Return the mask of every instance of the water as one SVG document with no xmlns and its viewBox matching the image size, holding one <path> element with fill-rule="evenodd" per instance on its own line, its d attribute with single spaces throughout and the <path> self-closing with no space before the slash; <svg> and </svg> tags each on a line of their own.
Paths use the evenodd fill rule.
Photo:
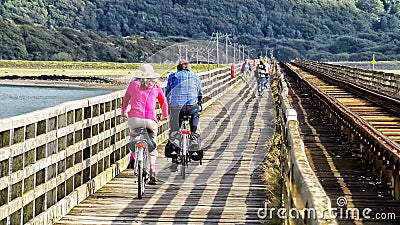
<svg viewBox="0 0 400 225">
<path fill-rule="evenodd" d="M 55 105 L 69 101 L 83 99 L 106 94 L 108 94 L 116 90 L 106 89 L 78 88 L 50 87 L 41 87 L 19 86 L 0 85 L 0 118 L 4 118 L 19 115 L 37 110 L 55 106 Z"/>
</svg>

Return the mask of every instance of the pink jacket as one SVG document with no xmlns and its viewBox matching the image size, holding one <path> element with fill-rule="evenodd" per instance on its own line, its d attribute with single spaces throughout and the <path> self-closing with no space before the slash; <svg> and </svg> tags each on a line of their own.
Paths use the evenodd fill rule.
<svg viewBox="0 0 400 225">
<path fill-rule="evenodd" d="M 166 117 L 168 116 L 168 106 L 165 95 L 164 96 L 163 90 L 159 86 L 154 84 L 150 86 L 150 88 L 146 90 L 141 90 L 139 81 L 132 81 L 129 85 L 124 96 L 123 101 L 121 107 L 121 114 L 126 115 L 127 106 L 129 105 L 125 103 L 129 100 L 130 108 L 131 108 L 128 112 L 128 117 L 142 118 L 147 119 L 151 119 L 157 122 L 156 111 L 156 105 L 157 99 L 160 104 L 162 111 L 163 116 Z"/>
</svg>

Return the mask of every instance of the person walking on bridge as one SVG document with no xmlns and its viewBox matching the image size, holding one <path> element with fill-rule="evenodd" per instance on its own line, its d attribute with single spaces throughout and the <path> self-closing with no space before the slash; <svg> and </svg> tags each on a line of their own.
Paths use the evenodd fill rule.
<svg viewBox="0 0 400 225">
<path fill-rule="evenodd" d="M 199 140 L 200 136 L 197 132 L 198 123 L 200 117 L 199 113 L 202 109 L 201 105 L 202 101 L 203 93 L 200 77 L 196 74 L 190 71 L 191 68 L 188 60 L 181 60 L 177 66 L 177 72 L 171 73 L 168 78 L 166 89 L 166 93 L 169 105 L 170 113 L 170 137 L 174 137 L 174 133 L 177 134 L 182 124 L 184 116 L 191 116 L 189 121 L 191 134 L 190 138 L 191 140 L 191 149 L 199 149 Z"/>
<path fill-rule="evenodd" d="M 258 91 L 259 96 L 262 96 L 264 92 L 264 90 L 266 86 L 268 81 L 268 77 L 270 73 L 270 65 L 262 58 L 260 58 L 259 63 L 257 66 L 256 70 L 255 75 L 257 81 L 257 85 Z"/>
<path fill-rule="evenodd" d="M 241 68 L 241 72 L 244 76 L 245 79 L 248 76 L 250 76 L 250 74 L 252 71 L 252 67 L 250 61 L 251 60 L 246 59 L 244 63 L 243 63 Z"/>
<path fill-rule="evenodd" d="M 269 77 L 272 73 L 272 67 L 270 63 L 268 63 L 268 57 L 265 57 L 265 61 L 266 73 L 265 75 L 266 81 L 264 85 L 266 88 L 268 83 Z"/>
<path fill-rule="evenodd" d="M 149 184 L 156 184 L 156 170 L 155 165 L 158 154 L 155 140 L 158 130 L 158 120 L 156 114 L 156 103 L 159 102 L 162 110 L 162 115 L 160 120 L 165 120 L 168 116 L 168 105 L 163 91 L 157 79 L 161 75 L 154 72 L 153 67 L 149 64 L 143 64 L 138 69 L 134 75 L 133 75 L 123 98 L 121 108 L 121 114 L 126 117 L 128 117 L 128 124 L 130 131 L 130 142 L 132 142 L 137 135 L 135 132 L 135 128 L 144 127 L 150 131 L 149 136 L 152 141 L 152 146 L 149 145 L 151 177 Z M 131 158 L 130 167 L 132 167 L 135 157 L 132 153 Z M 127 111 L 127 110 L 129 105 L 131 110 Z"/>
</svg>

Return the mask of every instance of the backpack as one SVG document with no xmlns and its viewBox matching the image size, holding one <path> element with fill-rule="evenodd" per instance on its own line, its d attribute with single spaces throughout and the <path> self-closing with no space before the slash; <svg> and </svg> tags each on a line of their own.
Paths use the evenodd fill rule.
<svg viewBox="0 0 400 225">
<path fill-rule="evenodd" d="M 260 64 L 261 65 L 257 65 L 257 70 L 255 74 L 256 78 L 264 78 L 266 74 L 266 70 L 265 66 Z"/>
</svg>

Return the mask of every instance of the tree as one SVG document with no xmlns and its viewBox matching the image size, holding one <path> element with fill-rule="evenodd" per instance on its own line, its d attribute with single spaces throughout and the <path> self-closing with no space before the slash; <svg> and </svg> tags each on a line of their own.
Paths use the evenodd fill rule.
<svg viewBox="0 0 400 225">
<path fill-rule="evenodd" d="M 385 10 L 384 11 L 384 6 L 381 0 L 358 0 L 356 3 L 357 8 L 366 12 L 371 13 L 378 15 L 382 14 Z"/>
<path fill-rule="evenodd" d="M 295 49 L 283 46 L 281 46 L 274 50 L 275 57 L 280 61 L 286 62 L 291 60 L 294 59 L 299 58 L 303 58 L 299 52 Z"/>
<path fill-rule="evenodd" d="M 68 53 L 64 52 L 60 52 L 56 54 L 55 54 L 51 57 L 53 61 L 73 61 L 73 60 L 72 56 Z"/>
</svg>

